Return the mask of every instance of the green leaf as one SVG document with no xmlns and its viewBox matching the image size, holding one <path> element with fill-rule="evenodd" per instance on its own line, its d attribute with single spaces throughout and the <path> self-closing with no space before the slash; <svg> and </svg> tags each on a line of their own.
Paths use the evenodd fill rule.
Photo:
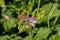
<svg viewBox="0 0 60 40">
<path fill-rule="evenodd" d="M 28 3 L 28 13 L 31 13 L 35 2 L 35 0 L 30 1 L 32 0 L 30 0 Z"/>
<path fill-rule="evenodd" d="M 54 3 L 49 13 L 48 18 L 48 19 L 52 18 L 50 17 L 53 16 L 54 13 L 53 12 L 57 9 L 58 5 L 57 3 Z"/>
<path fill-rule="evenodd" d="M 5 31 L 7 31 L 14 27 L 16 27 L 16 20 L 14 19 L 10 20 L 9 20 L 3 23 L 3 24 Z"/>
<path fill-rule="evenodd" d="M 55 33 L 57 34 L 51 36 L 49 39 L 50 40 L 60 40 L 60 38 L 59 33 Z"/>
<path fill-rule="evenodd" d="M 47 14 L 48 12 L 49 14 L 49 12 L 52 6 L 52 3 L 48 3 L 48 4 L 43 5 L 41 9 L 41 10 L 45 10 Z"/>
<path fill-rule="evenodd" d="M 41 10 L 45 10 L 46 14 L 45 18 L 46 16 L 48 20 L 49 19 L 50 19 L 59 15 L 60 15 L 60 10 L 58 8 L 58 4 L 56 3 L 48 3 L 50 4 L 46 4 L 42 6 Z"/>
<path fill-rule="evenodd" d="M 46 39 L 49 34 L 50 33 L 51 33 L 50 29 L 44 28 L 40 28 L 35 37 L 34 40 L 41 40 Z"/>
<path fill-rule="evenodd" d="M 30 40 L 30 36 L 26 36 L 28 37 L 23 38 L 23 40 Z"/>
</svg>

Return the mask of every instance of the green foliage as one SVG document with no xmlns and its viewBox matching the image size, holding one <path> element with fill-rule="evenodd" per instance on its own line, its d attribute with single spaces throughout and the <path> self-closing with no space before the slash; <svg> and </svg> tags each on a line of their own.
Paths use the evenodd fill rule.
<svg viewBox="0 0 60 40">
<path fill-rule="evenodd" d="M 0 0 L 0 9 L 1 7 L 0 16 L 0 27 L 1 25 L 0 30 L 0 40 L 60 40 L 60 1 L 58 0 Z M 25 14 L 26 15 L 22 17 L 18 17 L 22 15 L 21 14 Z M 30 21 L 30 23 L 28 22 L 29 20 L 27 20 L 31 18 L 29 17 L 33 17 Z M 26 16 L 25 20 L 23 17 L 25 17 Z M 36 23 L 33 22 L 37 21 L 36 22 Z M 21 19 L 22 18 L 24 19 Z M 36 19 L 33 19 L 34 18 Z M 35 26 L 32 26 L 33 25 Z"/>
<path fill-rule="evenodd" d="M 7 31 L 14 27 L 16 27 L 16 20 L 12 19 L 12 20 L 4 22 L 3 25 L 4 25 L 4 29 Z M 9 27 L 9 25 L 10 25 L 10 26 Z"/>
<path fill-rule="evenodd" d="M 22 38 L 18 36 L 14 37 L 14 38 L 10 36 L 6 35 L 5 36 L 1 36 L 0 39 L 1 40 L 22 40 Z"/>
<path fill-rule="evenodd" d="M 42 39 L 46 40 L 47 36 L 48 38 L 49 33 L 51 33 L 51 30 L 46 28 L 40 28 L 36 35 L 34 40 L 44 40 Z"/>
</svg>

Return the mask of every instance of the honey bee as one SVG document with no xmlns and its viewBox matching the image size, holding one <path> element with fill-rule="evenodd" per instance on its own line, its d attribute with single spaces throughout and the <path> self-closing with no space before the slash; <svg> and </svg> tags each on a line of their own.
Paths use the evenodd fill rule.
<svg viewBox="0 0 60 40">
<path fill-rule="evenodd" d="M 26 18 L 26 15 L 24 14 L 20 14 L 18 17 L 19 20 L 22 20 Z"/>
</svg>

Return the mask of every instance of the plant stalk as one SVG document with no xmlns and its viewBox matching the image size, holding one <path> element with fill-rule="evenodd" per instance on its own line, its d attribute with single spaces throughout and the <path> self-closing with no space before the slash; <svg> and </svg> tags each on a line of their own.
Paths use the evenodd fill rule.
<svg viewBox="0 0 60 40">
<path fill-rule="evenodd" d="M 48 28 L 50 28 L 49 23 L 49 18 L 48 21 Z"/>
<path fill-rule="evenodd" d="M 40 4 L 41 0 L 39 0 L 38 3 L 38 4 L 37 15 L 39 12 Z"/>
</svg>

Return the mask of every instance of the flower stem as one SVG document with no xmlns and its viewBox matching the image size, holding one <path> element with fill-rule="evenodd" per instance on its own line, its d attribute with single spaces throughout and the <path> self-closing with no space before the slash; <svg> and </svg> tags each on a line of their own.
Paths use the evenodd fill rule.
<svg viewBox="0 0 60 40">
<path fill-rule="evenodd" d="M 49 24 L 49 18 L 48 21 L 48 29 L 50 27 Z"/>
<path fill-rule="evenodd" d="M 40 4 L 41 0 L 38 0 L 37 12 L 36 18 L 39 14 L 38 15 L 40 8 Z"/>
<path fill-rule="evenodd" d="M 39 13 L 39 9 L 41 0 L 38 1 L 38 6 L 37 13 Z"/>
<path fill-rule="evenodd" d="M 30 40 L 33 40 L 32 31 L 32 29 L 30 29 Z"/>
</svg>

